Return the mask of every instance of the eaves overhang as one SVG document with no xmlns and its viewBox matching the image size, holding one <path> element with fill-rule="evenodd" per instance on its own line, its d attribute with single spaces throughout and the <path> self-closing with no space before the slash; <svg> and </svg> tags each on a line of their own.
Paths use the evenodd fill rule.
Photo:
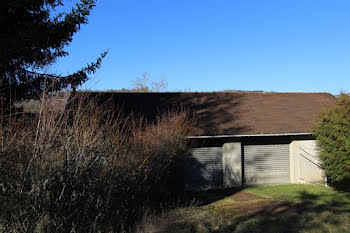
<svg viewBox="0 0 350 233">
<path fill-rule="evenodd" d="M 269 134 L 258 134 L 240 135 L 205 135 L 191 136 L 187 136 L 188 139 L 194 139 L 219 138 L 232 138 L 251 137 L 267 137 L 286 136 L 309 136 L 313 135 L 313 134 L 309 132 L 305 132 L 303 133 L 287 133 Z"/>
</svg>

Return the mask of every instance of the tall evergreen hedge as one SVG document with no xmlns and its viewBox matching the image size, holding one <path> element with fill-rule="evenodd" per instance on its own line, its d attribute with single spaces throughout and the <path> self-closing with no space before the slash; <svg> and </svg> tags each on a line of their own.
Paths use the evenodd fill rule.
<svg viewBox="0 0 350 233">
<path fill-rule="evenodd" d="M 320 149 L 320 157 L 322 161 L 322 165 L 330 184 L 337 188 L 348 190 L 350 190 L 350 97 L 342 93 L 337 100 L 336 104 L 333 106 L 324 110 L 320 115 L 315 124 L 313 131 L 316 137 L 318 145 Z"/>
</svg>

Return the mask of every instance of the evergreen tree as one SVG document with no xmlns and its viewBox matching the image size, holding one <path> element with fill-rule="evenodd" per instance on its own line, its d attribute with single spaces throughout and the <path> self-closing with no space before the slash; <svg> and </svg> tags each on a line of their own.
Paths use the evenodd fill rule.
<svg viewBox="0 0 350 233">
<path fill-rule="evenodd" d="M 16 101 L 36 97 L 40 95 L 44 90 L 52 91 L 56 91 L 68 88 L 74 89 L 88 80 L 88 75 L 95 72 L 100 66 L 102 59 L 106 54 L 105 52 L 95 61 L 67 76 L 61 76 L 53 74 L 46 74 L 43 70 L 48 66 L 54 64 L 57 58 L 69 55 L 64 49 L 72 40 L 75 33 L 79 31 L 81 25 L 88 23 L 87 18 L 91 11 L 95 5 L 96 0 L 79 0 L 70 12 L 56 13 L 57 8 L 64 5 L 61 0 L 2 0 L 0 8 L 0 88 L 3 105 L 10 106 Z"/>
<path fill-rule="evenodd" d="M 314 127 L 314 131 L 320 150 L 320 157 L 323 163 L 323 168 L 331 184 L 332 184 L 336 187 L 344 189 L 350 189 L 350 97 L 344 94 L 341 94 L 335 106 L 329 108 L 322 112 Z"/>
</svg>

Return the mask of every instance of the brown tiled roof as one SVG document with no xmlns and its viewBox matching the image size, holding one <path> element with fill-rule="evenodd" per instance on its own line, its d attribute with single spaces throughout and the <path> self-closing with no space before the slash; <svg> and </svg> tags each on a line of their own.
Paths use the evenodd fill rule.
<svg viewBox="0 0 350 233">
<path fill-rule="evenodd" d="M 133 112 L 141 115 L 150 120 L 154 119 L 159 113 L 173 109 L 187 109 L 196 116 L 196 124 L 192 135 L 239 135 L 293 133 L 301 133 L 310 132 L 313 123 L 318 113 L 323 107 L 334 104 L 336 99 L 334 96 L 328 93 L 286 93 L 264 92 L 212 92 L 206 93 L 202 92 L 194 93 L 99 93 L 101 96 L 101 102 L 111 98 L 116 106 L 123 108 L 123 111 L 127 113 Z"/>
</svg>

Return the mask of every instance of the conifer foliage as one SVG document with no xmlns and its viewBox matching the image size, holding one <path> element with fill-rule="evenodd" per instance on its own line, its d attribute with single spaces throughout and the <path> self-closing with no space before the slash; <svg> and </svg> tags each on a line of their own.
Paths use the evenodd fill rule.
<svg viewBox="0 0 350 233">
<path fill-rule="evenodd" d="M 323 163 L 323 168 L 331 184 L 338 188 L 349 190 L 350 188 L 350 97 L 344 94 L 341 94 L 337 101 L 336 105 L 324 110 L 320 115 L 314 127 L 314 133 L 317 139 L 320 150 L 320 157 Z"/>
<path fill-rule="evenodd" d="M 67 56 L 66 46 L 72 41 L 73 35 L 79 31 L 81 25 L 87 24 L 87 19 L 97 0 L 79 0 L 71 10 L 70 12 L 58 11 L 64 4 L 62 0 L 2 0 L 0 8 L 0 88 L 2 99 L 5 103 L 11 103 L 15 100 L 29 99 L 38 96 L 46 89 L 52 91 L 56 91 L 68 88 L 75 88 L 87 81 L 88 75 L 94 72 L 100 67 L 102 59 L 106 54 L 105 52 L 95 61 L 69 75 L 65 76 L 44 72 L 45 68 L 55 63 L 57 58 Z"/>
</svg>

